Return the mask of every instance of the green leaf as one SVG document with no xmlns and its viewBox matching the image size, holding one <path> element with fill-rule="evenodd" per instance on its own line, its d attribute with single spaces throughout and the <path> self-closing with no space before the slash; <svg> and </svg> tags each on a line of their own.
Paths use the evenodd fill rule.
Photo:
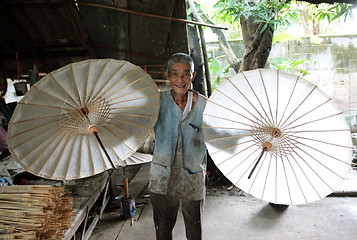
<svg viewBox="0 0 357 240">
<path fill-rule="evenodd" d="M 299 37 L 297 37 L 289 33 L 285 32 L 280 32 L 282 33 L 275 33 L 273 37 L 273 43 L 280 42 L 286 42 L 290 40 L 296 40 L 301 41 L 301 36 Z"/>
</svg>

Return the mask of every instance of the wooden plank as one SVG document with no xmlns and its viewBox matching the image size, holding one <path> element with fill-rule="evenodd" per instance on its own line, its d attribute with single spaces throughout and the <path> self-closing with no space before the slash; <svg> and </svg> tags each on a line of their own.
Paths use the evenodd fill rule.
<svg viewBox="0 0 357 240">
<path fill-rule="evenodd" d="M 91 209 L 99 197 L 106 185 L 108 181 L 109 177 L 110 176 L 106 173 L 105 177 L 102 180 L 99 186 L 98 187 L 91 196 L 80 208 L 76 213 L 70 227 L 66 232 L 64 236 L 63 240 L 70 240 L 75 234 L 79 227 L 85 219 L 87 216 L 87 209 Z"/>
</svg>

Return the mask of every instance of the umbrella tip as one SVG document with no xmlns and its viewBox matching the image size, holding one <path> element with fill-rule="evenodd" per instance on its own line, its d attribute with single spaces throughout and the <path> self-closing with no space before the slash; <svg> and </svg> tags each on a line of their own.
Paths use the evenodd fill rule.
<svg viewBox="0 0 357 240">
<path fill-rule="evenodd" d="M 94 135 L 94 134 L 99 132 L 99 130 L 97 126 L 93 125 L 88 128 L 88 133 L 92 135 Z"/>
</svg>

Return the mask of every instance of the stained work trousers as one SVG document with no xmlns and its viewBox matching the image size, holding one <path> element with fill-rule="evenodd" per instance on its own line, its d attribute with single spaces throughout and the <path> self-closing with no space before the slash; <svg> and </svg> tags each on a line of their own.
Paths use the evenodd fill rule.
<svg viewBox="0 0 357 240">
<path fill-rule="evenodd" d="M 163 195 L 159 194 L 151 193 L 150 198 L 152 204 L 154 217 L 154 221 L 156 233 L 156 240 L 172 240 L 172 233 L 176 222 L 178 210 L 181 202 L 182 211 L 185 225 L 186 236 L 188 240 L 202 240 L 202 214 L 203 200 L 197 200 L 199 201 L 191 200 L 180 199 L 167 195 Z"/>
</svg>

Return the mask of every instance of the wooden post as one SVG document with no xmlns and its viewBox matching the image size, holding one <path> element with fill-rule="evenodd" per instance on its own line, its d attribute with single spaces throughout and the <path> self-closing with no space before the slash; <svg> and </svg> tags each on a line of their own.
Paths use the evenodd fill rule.
<svg viewBox="0 0 357 240">
<path fill-rule="evenodd" d="M 200 33 L 201 45 L 203 54 L 205 71 L 206 83 L 207 89 L 207 93 L 208 97 L 211 96 L 211 84 L 209 70 L 208 59 L 207 55 L 206 44 L 203 30 L 201 25 L 198 25 L 199 33 Z M 193 0 L 189 0 L 189 4 L 192 11 L 192 13 L 197 22 L 203 22 L 202 20 L 199 16 L 196 10 Z"/>
<path fill-rule="evenodd" d="M 126 176 L 124 179 L 124 197 L 128 198 L 129 196 L 129 192 L 128 179 Z"/>
</svg>

